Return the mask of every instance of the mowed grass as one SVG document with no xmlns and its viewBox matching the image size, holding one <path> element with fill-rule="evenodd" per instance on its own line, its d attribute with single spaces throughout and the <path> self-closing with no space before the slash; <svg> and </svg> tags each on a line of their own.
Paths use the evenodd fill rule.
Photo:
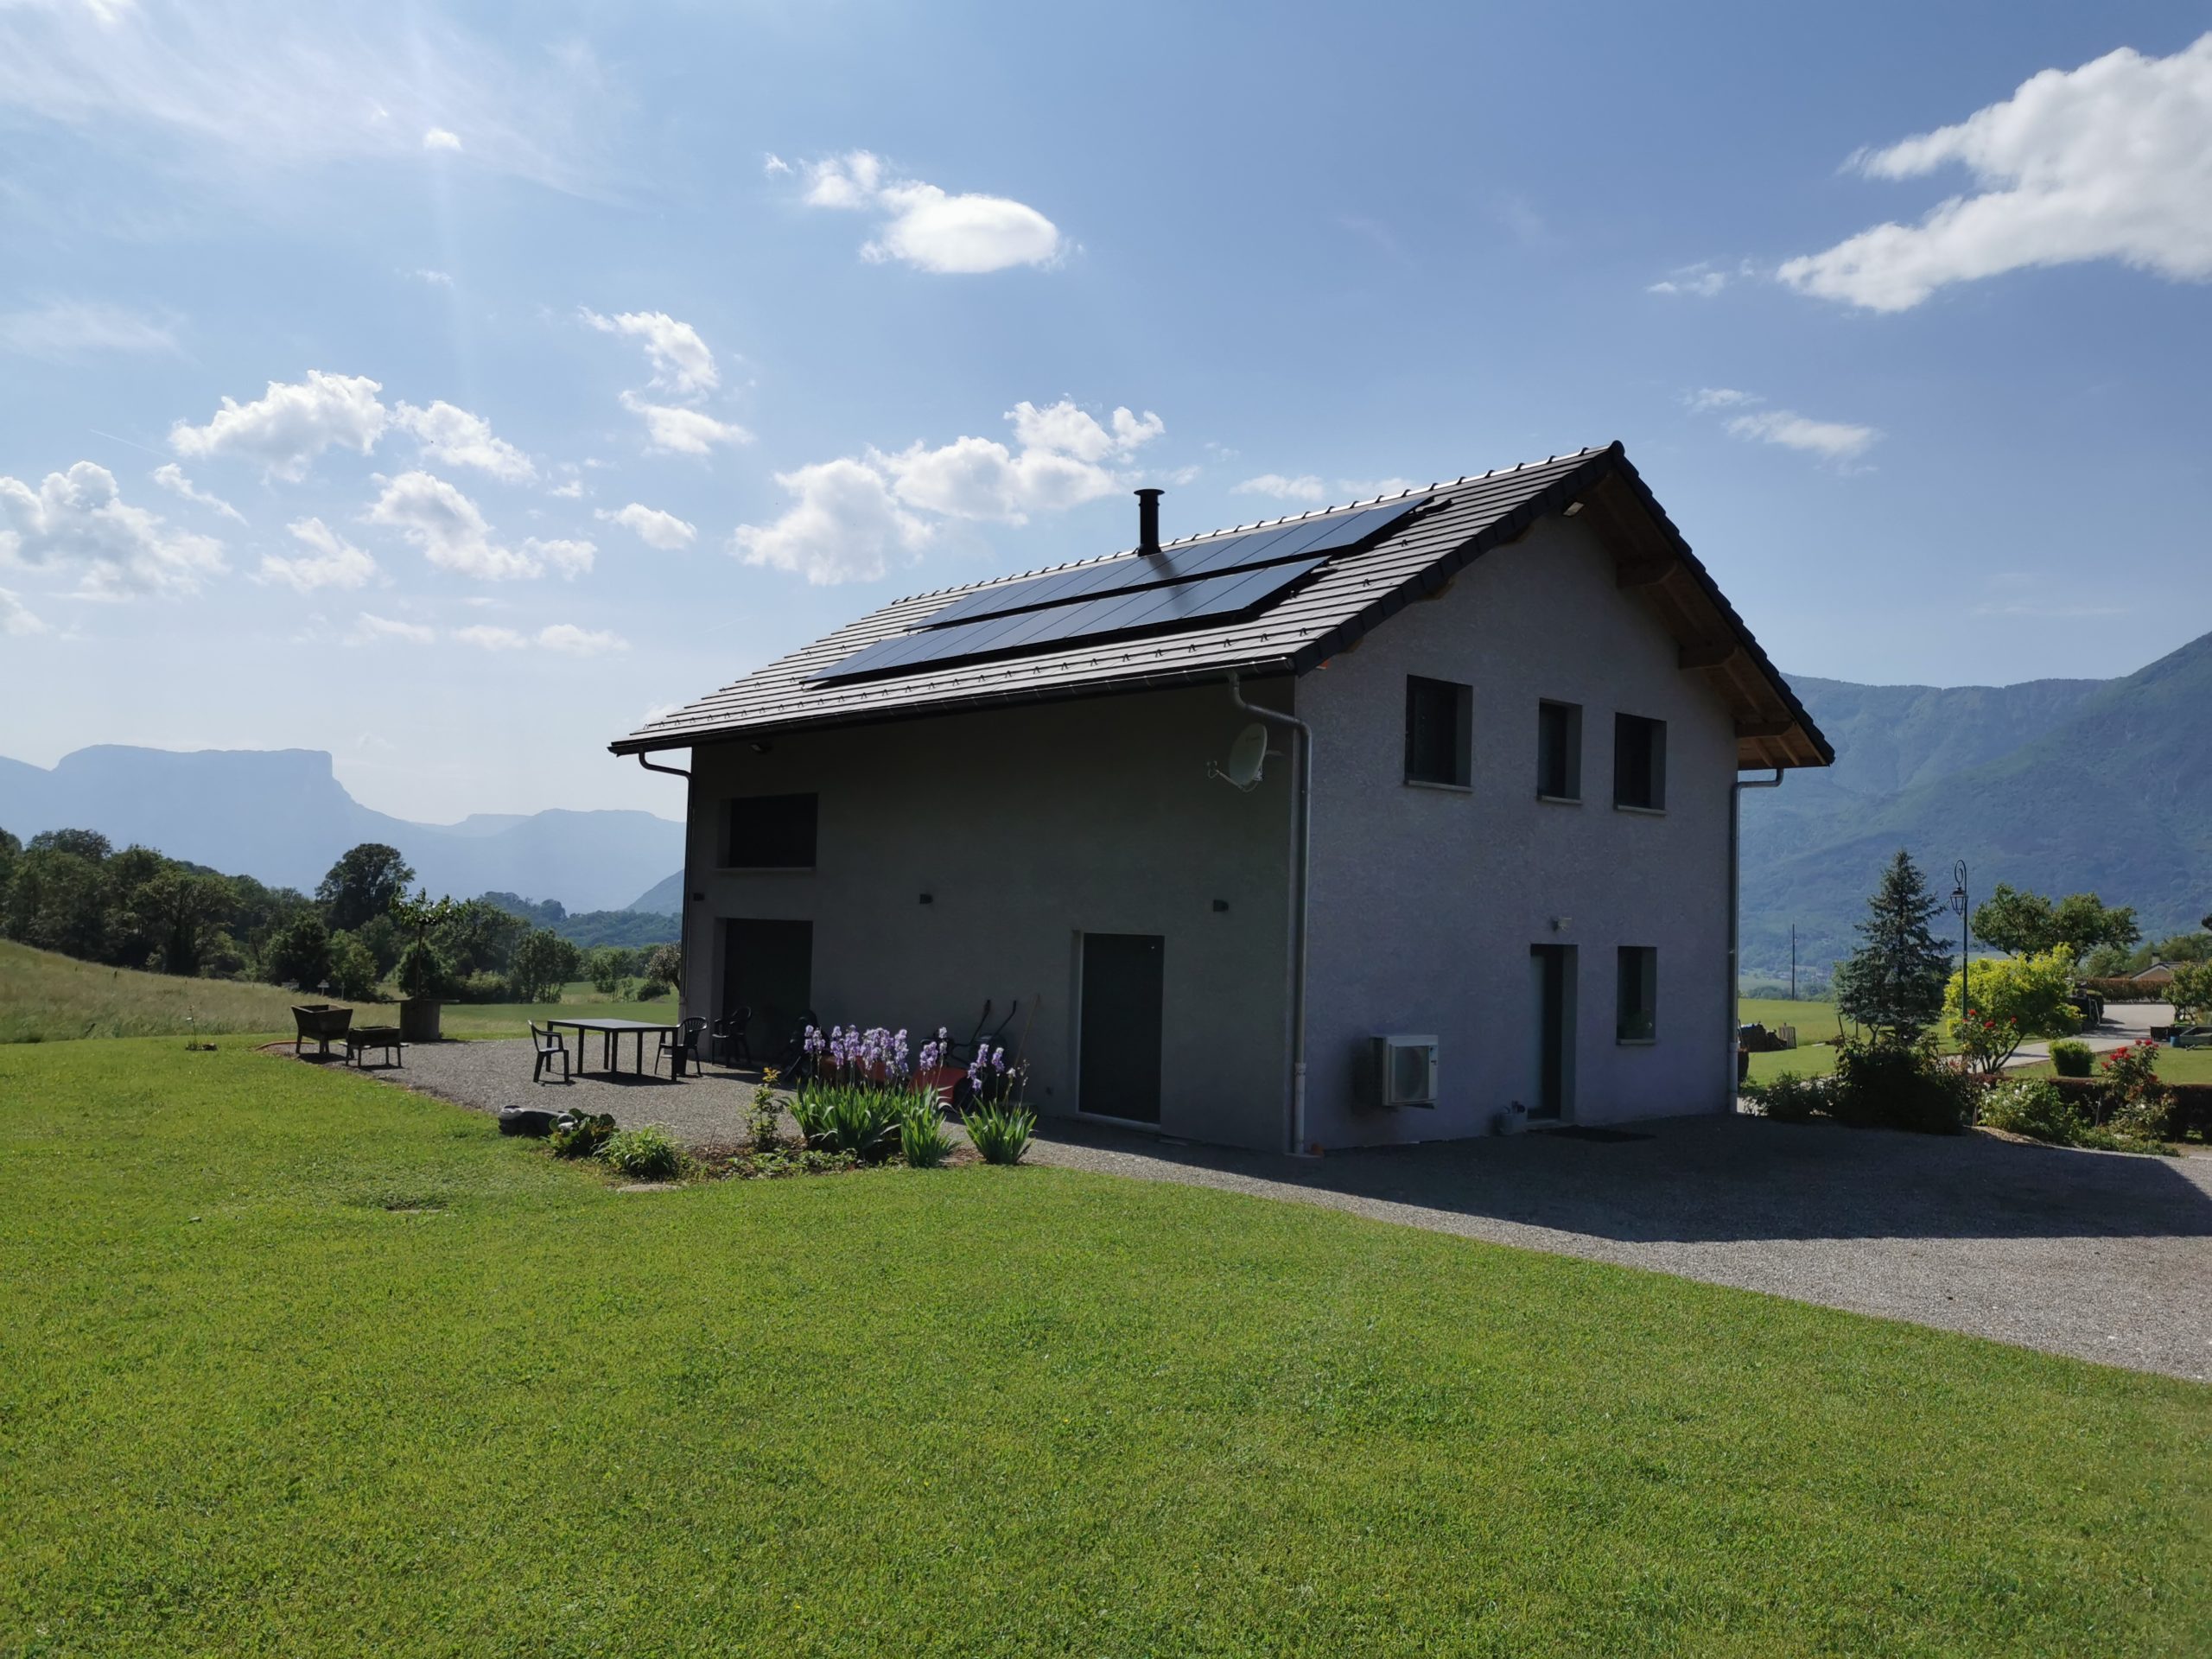
<svg viewBox="0 0 2212 1659">
<path fill-rule="evenodd" d="M 0 1050 L 0 1653 L 27 1654 L 2122 1654 L 2212 1651 L 2212 1391 L 1611 1266 L 1505 1249 L 1230 1193 L 1033 1168 L 873 1173 L 628 1195 L 463 1111 L 372 1080 L 245 1052 L 188 1056 L 167 1041 Z"/>
<path fill-rule="evenodd" d="M 603 996 L 586 981 L 564 985 L 557 1003 L 444 1003 L 441 1009 L 442 1036 L 474 1039 L 527 1037 L 531 1021 L 543 1025 L 548 1018 L 602 1018 L 676 1022 L 682 1014 L 672 996 L 666 995 L 646 1001 L 616 1001 Z"/>
<path fill-rule="evenodd" d="M 1802 1077 L 1827 1076 L 1834 1071 L 1836 1051 L 1830 1041 L 1842 1031 L 1835 1004 L 1831 1001 L 1799 1001 L 1743 998 L 1738 1002 L 1738 1024 L 1760 1023 L 1773 1030 L 1787 1025 L 1796 1027 L 1799 1046 L 1796 1050 L 1753 1054 L 1751 1058 L 1750 1080 L 1764 1083 L 1788 1072 Z"/>
<path fill-rule="evenodd" d="M 297 993 L 264 984 L 167 976 L 101 965 L 0 940 L 0 1044 L 52 1042 L 79 1039 L 175 1033 L 290 1033 L 295 1027 L 292 1006 L 304 999 Z M 362 1021 L 397 1021 L 396 1008 L 372 1005 L 357 1017 Z"/>
</svg>

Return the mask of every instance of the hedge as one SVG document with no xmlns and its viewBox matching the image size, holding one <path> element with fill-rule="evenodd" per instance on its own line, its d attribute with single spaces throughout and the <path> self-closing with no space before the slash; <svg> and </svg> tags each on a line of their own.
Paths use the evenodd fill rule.
<svg viewBox="0 0 2212 1659">
<path fill-rule="evenodd" d="M 2212 1084 L 2184 1083 L 2164 1085 L 2172 1104 L 2171 1133 L 2177 1137 L 2193 1132 L 2212 1137 Z M 2114 1103 L 2108 1083 L 2101 1078 L 2059 1078 L 2050 1079 L 2063 1096 L 2101 1122 Z"/>
<path fill-rule="evenodd" d="M 2081 988 L 2102 997 L 2107 1002 L 2165 1002 L 2171 1000 L 2171 985 L 2142 983 L 2129 978 L 2088 978 L 2080 982 Z"/>
</svg>

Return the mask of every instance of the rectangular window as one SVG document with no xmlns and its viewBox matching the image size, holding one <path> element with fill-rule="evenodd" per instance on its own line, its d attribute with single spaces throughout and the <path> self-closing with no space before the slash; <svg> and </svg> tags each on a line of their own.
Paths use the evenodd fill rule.
<svg viewBox="0 0 2212 1659">
<path fill-rule="evenodd" d="M 1616 717 L 1614 768 L 1614 802 L 1617 806 L 1654 810 L 1663 810 L 1665 804 L 1666 722 L 1620 713 Z"/>
<path fill-rule="evenodd" d="M 1471 686 L 1409 676 L 1407 682 L 1405 751 L 1405 776 L 1408 782 L 1465 787 L 1471 783 Z"/>
<path fill-rule="evenodd" d="M 1544 798 L 1567 801 L 1580 800 L 1581 709 L 1579 706 L 1546 701 L 1539 703 L 1537 794 Z"/>
<path fill-rule="evenodd" d="M 810 793 L 734 798 L 728 802 L 723 866 L 741 868 L 813 868 L 816 862 L 817 796 Z"/>
<path fill-rule="evenodd" d="M 1625 946 L 1618 948 L 1617 1036 L 1620 1041 L 1649 1041 L 1656 1039 L 1656 950 L 1654 947 Z"/>
</svg>

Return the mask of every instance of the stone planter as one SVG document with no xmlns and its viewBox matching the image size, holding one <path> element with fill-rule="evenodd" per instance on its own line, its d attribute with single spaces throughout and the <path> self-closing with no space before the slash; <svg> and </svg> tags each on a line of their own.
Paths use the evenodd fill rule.
<svg viewBox="0 0 2212 1659">
<path fill-rule="evenodd" d="M 440 1040 L 441 1001 L 433 998 L 404 999 L 399 1004 L 401 1032 L 404 1040 L 411 1043 L 435 1042 Z"/>
</svg>

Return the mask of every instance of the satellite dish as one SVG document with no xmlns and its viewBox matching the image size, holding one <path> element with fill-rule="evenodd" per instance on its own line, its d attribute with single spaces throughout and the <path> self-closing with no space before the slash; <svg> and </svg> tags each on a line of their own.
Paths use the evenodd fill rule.
<svg viewBox="0 0 2212 1659">
<path fill-rule="evenodd" d="M 1241 791 L 1249 791 L 1261 781 L 1264 762 L 1268 754 L 1266 727 L 1255 721 L 1243 728 L 1233 742 L 1226 766 L 1213 768 L 1214 772 Z"/>
</svg>

